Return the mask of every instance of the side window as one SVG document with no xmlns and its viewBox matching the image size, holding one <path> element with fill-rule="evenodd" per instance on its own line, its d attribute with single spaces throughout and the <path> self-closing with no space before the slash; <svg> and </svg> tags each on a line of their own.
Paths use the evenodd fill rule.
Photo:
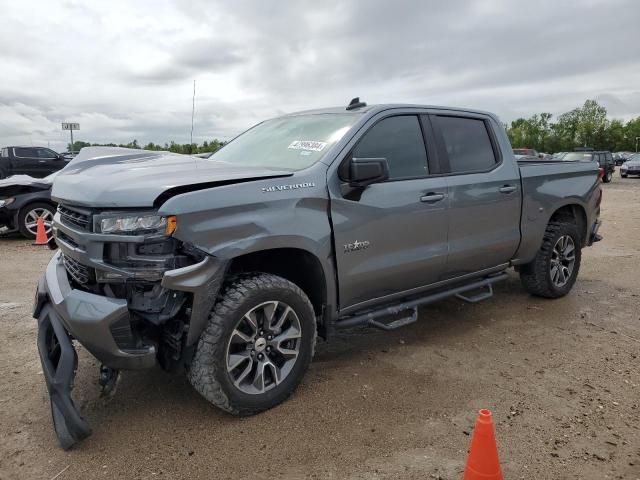
<svg viewBox="0 0 640 480">
<path fill-rule="evenodd" d="M 20 148 L 14 148 L 14 154 L 16 157 L 25 158 L 34 158 L 38 157 L 36 149 L 23 147 L 18 147 Z"/>
<path fill-rule="evenodd" d="M 1 152 L 0 156 L 4 158 L 8 158 L 9 154 L 8 153 L 8 148 L 3 148 L 1 151 Z"/>
<path fill-rule="evenodd" d="M 352 156 L 356 158 L 386 158 L 389 166 L 390 179 L 425 176 L 428 172 L 427 165 L 427 157 L 421 128 L 417 116 L 407 115 L 386 118 L 377 123 L 367 131 L 353 150 Z"/>
<path fill-rule="evenodd" d="M 496 158 L 485 122 L 479 119 L 448 116 L 436 116 L 435 118 L 442 136 L 443 146 L 447 153 L 451 172 L 456 173 L 489 170 L 496 164 Z"/>
<path fill-rule="evenodd" d="M 42 159 L 52 159 L 56 158 L 56 154 L 52 151 L 48 149 L 42 148 L 38 149 L 37 148 L 38 157 Z"/>
</svg>

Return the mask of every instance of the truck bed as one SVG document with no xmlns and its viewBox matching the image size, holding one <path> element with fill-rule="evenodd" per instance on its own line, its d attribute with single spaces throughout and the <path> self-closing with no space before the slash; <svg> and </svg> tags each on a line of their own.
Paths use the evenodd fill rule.
<svg viewBox="0 0 640 480">
<path fill-rule="evenodd" d="M 521 183 L 523 195 L 521 222 L 521 229 L 522 241 L 513 263 L 522 263 L 530 261 L 535 255 L 541 243 L 547 223 L 553 212 L 564 205 L 575 204 L 582 206 L 584 210 L 586 225 L 591 225 L 593 221 L 591 217 L 597 210 L 596 204 L 599 200 L 600 181 L 598 177 L 598 167 L 596 162 L 574 161 L 562 161 L 525 160 L 517 162 L 520 168 Z"/>
</svg>

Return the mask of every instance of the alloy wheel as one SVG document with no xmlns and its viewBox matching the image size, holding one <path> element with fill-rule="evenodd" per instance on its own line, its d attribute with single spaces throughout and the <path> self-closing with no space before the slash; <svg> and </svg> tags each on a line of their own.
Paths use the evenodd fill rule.
<svg viewBox="0 0 640 480">
<path fill-rule="evenodd" d="M 42 218 L 45 228 L 46 234 L 50 236 L 53 218 L 53 214 L 51 211 L 44 208 L 34 208 L 26 213 L 25 218 L 25 226 L 28 231 L 36 237 L 37 231 L 37 222 L 39 218 Z"/>
<path fill-rule="evenodd" d="M 569 235 L 562 235 L 557 241 L 552 252 L 550 266 L 550 274 L 553 284 L 557 287 L 562 287 L 567 284 L 573 272 L 576 258 L 575 255 L 576 250 L 573 238 Z"/>
<path fill-rule="evenodd" d="M 279 301 L 268 301 L 255 306 L 244 315 L 235 326 L 228 341 L 226 352 L 226 362 L 227 372 L 234 386 L 245 394 L 261 394 L 279 385 L 291 372 L 299 355 L 301 343 L 301 323 L 296 313 L 289 305 Z"/>
</svg>

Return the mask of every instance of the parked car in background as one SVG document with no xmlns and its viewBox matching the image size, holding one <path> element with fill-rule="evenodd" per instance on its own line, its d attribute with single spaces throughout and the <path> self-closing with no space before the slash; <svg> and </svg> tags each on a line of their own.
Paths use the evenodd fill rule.
<svg viewBox="0 0 640 480">
<path fill-rule="evenodd" d="M 636 154 L 631 156 L 621 165 L 620 169 L 620 173 L 622 178 L 626 178 L 630 175 L 640 175 L 640 154 Z"/>
<path fill-rule="evenodd" d="M 518 155 L 532 157 L 542 158 L 540 153 L 533 149 L 525 148 L 513 148 L 513 151 L 514 155 Z"/>
<path fill-rule="evenodd" d="M 42 218 L 48 235 L 50 234 L 53 219 L 56 209 L 56 202 L 51 199 L 51 191 L 54 177 L 59 173 L 56 172 L 42 179 L 38 179 L 25 175 L 16 175 L 0 181 L 0 234 L 19 232 L 26 238 L 35 238 L 38 218 Z"/>
<path fill-rule="evenodd" d="M 555 160 L 562 160 L 564 157 L 568 152 L 557 152 L 552 155 L 552 159 Z"/>
<path fill-rule="evenodd" d="M 13 175 L 28 175 L 35 178 L 42 178 L 65 167 L 69 160 L 62 155 L 48 148 L 42 147 L 30 147 L 11 146 L 7 147 L 3 147 L 0 152 L 0 180 Z"/>
<path fill-rule="evenodd" d="M 634 152 L 619 152 L 616 154 L 614 154 L 614 158 L 616 161 L 616 165 L 621 165 L 626 162 L 629 158 L 636 154 L 632 153 Z M 617 159 L 616 157 L 617 154 Z"/>
<path fill-rule="evenodd" d="M 576 161 L 580 160 L 585 161 L 595 161 L 602 170 L 602 180 L 605 184 L 611 182 L 615 168 L 615 163 L 613 159 L 613 155 L 608 151 L 595 151 L 587 147 L 578 147 L 572 152 L 570 152 L 563 156 L 562 161 Z"/>
</svg>

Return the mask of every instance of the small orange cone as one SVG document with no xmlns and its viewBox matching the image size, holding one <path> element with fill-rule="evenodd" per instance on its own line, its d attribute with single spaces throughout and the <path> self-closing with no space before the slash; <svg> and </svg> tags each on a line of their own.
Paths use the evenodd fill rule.
<svg viewBox="0 0 640 480">
<path fill-rule="evenodd" d="M 463 480 L 503 480 L 503 477 L 499 461 L 491 410 L 481 409 L 474 429 L 467 461 Z"/>
<path fill-rule="evenodd" d="M 44 222 L 43 218 L 39 217 L 37 220 L 37 225 L 36 240 L 34 245 L 45 245 L 48 243 L 48 239 Z"/>
</svg>

